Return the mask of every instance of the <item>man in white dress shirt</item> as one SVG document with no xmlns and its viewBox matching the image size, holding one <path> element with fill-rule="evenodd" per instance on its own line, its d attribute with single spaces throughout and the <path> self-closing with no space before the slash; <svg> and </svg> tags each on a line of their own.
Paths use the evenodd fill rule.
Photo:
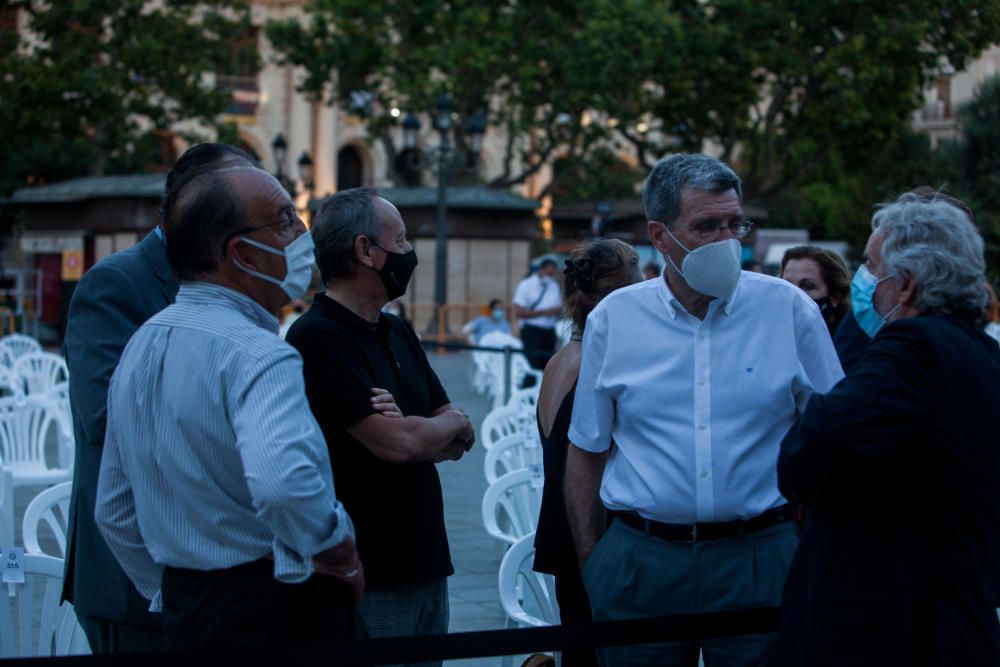
<svg viewBox="0 0 1000 667">
<path fill-rule="evenodd" d="M 513 300 L 515 315 L 520 319 L 520 335 L 526 356 L 533 368 L 541 370 L 554 354 L 557 338 L 555 329 L 558 317 L 562 309 L 562 289 L 557 277 L 557 264 L 552 258 L 547 257 L 540 262 L 536 271 L 521 281 L 516 288 Z"/>
<path fill-rule="evenodd" d="M 325 646 L 354 634 L 354 606 L 364 587 L 351 521 L 335 495 L 327 446 L 305 398 L 301 356 L 278 336 L 277 312 L 291 299 L 302 295 L 311 280 L 313 262 L 312 241 L 283 187 L 265 171 L 243 165 L 202 174 L 187 182 L 167 226 L 167 258 L 182 282 L 175 302 L 146 322 L 129 341 L 109 387 L 106 438 L 99 479 L 95 518 L 115 558 L 154 611 L 162 611 L 167 649 L 239 649 Z"/>
<path fill-rule="evenodd" d="M 813 392 L 827 392 L 843 374 L 818 308 L 802 291 L 776 278 L 740 271 L 740 241 L 750 228 L 741 208 L 741 183 L 733 170 L 717 160 L 703 155 L 674 155 L 658 162 L 642 191 L 651 242 L 667 261 L 664 277 L 623 288 L 605 298 L 589 316 L 571 428 L 565 487 L 567 508 L 596 621 L 719 611 L 780 604 L 783 581 L 797 544 L 792 511 L 777 489 L 776 463 L 780 442 Z M 600 657 L 603 665 L 693 665 L 701 648 L 706 665 L 752 665 L 772 635 L 748 635 L 604 649 Z"/>
</svg>

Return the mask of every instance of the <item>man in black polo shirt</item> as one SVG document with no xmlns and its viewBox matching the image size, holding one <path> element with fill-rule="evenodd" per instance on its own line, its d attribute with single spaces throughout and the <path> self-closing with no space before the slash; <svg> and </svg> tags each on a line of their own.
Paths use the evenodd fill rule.
<svg viewBox="0 0 1000 667">
<path fill-rule="evenodd" d="M 444 523 L 442 494 L 435 463 L 459 458 L 474 444 L 474 429 L 464 412 L 453 409 L 413 330 L 398 317 L 381 313 L 381 306 L 403 294 L 417 262 L 399 211 L 369 188 L 342 191 L 324 203 L 313 226 L 316 260 L 327 289 L 289 330 L 287 339 L 303 356 L 307 397 L 329 445 L 338 496 L 354 521 L 359 554 L 365 567 L 367 590 L 359 609 L 371 637 L 443 633 L 448 627 L 448 597 L 446 579 L 453 571 Z M 373 406 L 371 398 L 374 387 L 390 391 L 403 417 L 384 416 Z"/>
</svg>

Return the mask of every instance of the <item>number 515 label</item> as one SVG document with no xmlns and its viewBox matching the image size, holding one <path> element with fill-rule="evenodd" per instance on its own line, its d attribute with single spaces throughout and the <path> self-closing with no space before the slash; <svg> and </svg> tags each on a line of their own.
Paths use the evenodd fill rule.
<svg viewBox="0 0 1000 667">
<path fill-rule="evenodd" d="M 0 566 L 0 572 L 2 572 L 2 582 L 7 583 L 25 583 L 24 560 L 24 551 L 23 547 L 2 548 L 2 566 Z"/>
</svg>

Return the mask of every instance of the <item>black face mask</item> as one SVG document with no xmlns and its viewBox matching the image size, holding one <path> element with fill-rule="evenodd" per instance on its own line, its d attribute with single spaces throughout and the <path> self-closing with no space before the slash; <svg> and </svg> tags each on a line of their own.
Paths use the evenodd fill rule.
<svg viewBox="0 0 1000 667">
<path fill-rule="evenodd" d="M 819 308 L 821 313 L 825 317 L 827 317 L 832 306 L 831 296 L 825 296 L 818 299 L 813 300 Z"/>
<path fill-rule="evenodd" d="M 390 301 L 396 299 L 405 294 L 407 286 L 418 263 L 415 250 L 404 253 L 391 252 L 371 240 L 372 245 L 381 249 L 386 253 L 387 257 L 383 267 L 376 271 L 387 290 L 387 295 Z"/>
</svg>

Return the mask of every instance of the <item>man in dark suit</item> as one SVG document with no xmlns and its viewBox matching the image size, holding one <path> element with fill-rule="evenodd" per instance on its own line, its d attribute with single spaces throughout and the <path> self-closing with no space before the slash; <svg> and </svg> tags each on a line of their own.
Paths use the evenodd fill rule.
<svg viewBox="0 0 1000 667">
<path fill-rule="evenodd" d="M 784 665 L 1000 665 L 1000 626 L 997 619 L 996 572 L 1000 556 L 1000 497 L 996 490 L 1000 469 L 995 420 L 1000 411 L 1000 350 L 975 324 L 985 301 L 983 242 L 968 216 L 952 203 L 909 193 L 876 213 L 864 263 L 854 281 L 873 308 L 856 314 L 859 326 L 874 338 L 855 370 L 828 394 L 812 396 L 800 420 L 783 441 L 778 466 L 780 491 L 789 499 L 814 502 L 784 588 L 782 633 L 775 650 L 776 663 Z"/>
<path fill-rule="evenodd" d="M 63 349 L 70 372 L 70 400 L 76 444 L 75 468 L 70 507 L 63 598 L 73 604 L 94 654 L 160 650 L 163 643 L 159 617 L 147 611 L 149 603 L 140 596 L 114 558 L 94 523 L 96 490 L 105 434 L 107 388 L 125 345 L 142 323 L 174 301 L 179 282 L 167 261 L 162 225 L 146 236 L 137 246 L 103 259 L 85 274 L 73 295 Z M 238 149 L 221 144 L 200 144 L 185 152 L 167 175 L 161 218 L 176 204 L 174 194 L 180 186 L 201 174 L 253 159 Z"/>
</svg>

